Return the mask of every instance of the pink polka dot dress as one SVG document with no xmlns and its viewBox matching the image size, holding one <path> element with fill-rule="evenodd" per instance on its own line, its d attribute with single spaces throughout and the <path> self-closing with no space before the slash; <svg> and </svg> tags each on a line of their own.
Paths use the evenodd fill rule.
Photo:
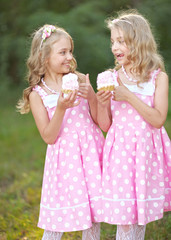
<svg viewBox="0 0 171 240">
<path fill-rule="evenodd" d="M 171 142 L 164 128 L 157 129 L 153 127 L 141 117 L 141 115 L 127 102 L 121 101 L 119 102 L 111 100 L 112 124 L 107 134 L 103 154 L 102 192 L 103 211 L 103 221 L 111 224 L 124 225 L 137 223 L 140 225 L 144 225 L 148 223 L 162 218 L 164 211 L 171 211 Z M 143 101 L 150 106 L 153 107 L 154 94 L 155 88 L 155 80 L 159 71 L 155 70 L 151 75 L 150 81 L 142 84 L 143 88 L 140 88 L 135 85 L 125 85 L 129 90 L 133 92 Z M 113 74 L 115 86 L 118 86 L 117 77 L 118 73 L 114 70 Z"/>
<path fill-rule="evenodd" d="M 102 151 L 104 143 L 104 139 L 103 135 L 90 116 L 88 102 L 82 98 L 80 104 L 76 107 L 67 109 L 63 121 L 60 132 L 56 141 L 53 145 L 48 145 L 47 150 L 44 171 L 42 190 L 38 227 L 51 231 L 60 232 L 65 232 L 83 230 L 91 227 L 93 222 L 101 222 L 101 190 L 101 167 Z M 54 113 L 59 95 L 57 94 L 48 95 L 38 84 L 34 89 L 40 95 L 47 110 L 50 120 Z"/>
</svg>

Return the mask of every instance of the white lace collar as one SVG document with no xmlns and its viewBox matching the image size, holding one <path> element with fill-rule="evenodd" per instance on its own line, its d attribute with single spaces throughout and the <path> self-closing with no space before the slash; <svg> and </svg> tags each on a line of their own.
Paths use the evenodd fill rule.
<svg viewBox="0 0 171 240">
<path fill-rule="evenodd" d="M 47 95 L 44 99 L 43 101 L 46 108 L 47 107 L 52 108 L 57 106 L 57 102 L 59 97 L 59 94 L 49 94 L 51 95 Z"/>
<path fill-rule="evenodd" d="M 153 80 L 153 76 L 152 79 L 150 81 L 138 84 L 140 85 L 138 86 L 135 84 L 132 85 L 128 84 L 124 84 L 130 91 L 136 93 L 148 96 L 153 96 L 153 95 L 155 91 L 155 84 Z M 117 73 L 116 71 L 113 72 L 114 82 L 115 86 L 118 86 L 119 85 L 117 79 L 118 74 Z"/>
</svg>

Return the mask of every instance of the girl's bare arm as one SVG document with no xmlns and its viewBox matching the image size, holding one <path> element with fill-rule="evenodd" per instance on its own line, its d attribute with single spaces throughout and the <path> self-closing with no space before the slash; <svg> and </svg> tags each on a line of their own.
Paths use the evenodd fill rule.
<svg viewBox="0 0 171 240">
<path fill-rule="evenodd" d="M 75 106 L 79 104 L 79 102 L 75 103 L 74 102 L 76 98 L 76 92 L 73 93 L 68 95 L 68 97 L 64 99 L 62 96 L 62 93 L 60 94 L 55 112 L 51 120 L 49 120 L 48 114 L 46 109 L 44 105 L 43 104 L 42 100 L 38 94 L 34 91 L 32 91 L 29 97 L 30 105 L 31 110 L 36 123 L 38 129 L 43 140 L 48 144 L 53 144 L 55 141 L 59 133 L 66 110 L 67 108 Z"/>
<path fill-rule="evenodd" d="M 111 108 L 111 103 L 110 105 L 112 95 L 110 91 L 100 91 L 95 95 L 97 95 L 98 103 L 97 113 L 97 117 L 98 123 L 101 129 L 105 132 L 107 132 L 111 125 L 112 121 Z"/>
</svg>

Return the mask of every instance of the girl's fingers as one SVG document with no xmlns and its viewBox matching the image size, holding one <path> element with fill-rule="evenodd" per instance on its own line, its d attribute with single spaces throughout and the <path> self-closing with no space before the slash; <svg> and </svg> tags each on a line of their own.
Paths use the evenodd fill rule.
<svg viewBox="0 0 171 240">
<path fill-rule="evenodd" d="M 113 94 L 109 91 L 107 91 L 101 90 L 103 91 L 99 91 L 98 90 L 97 95 L 101 96 L 102 95 L 109 95 Z"/>
<path fill-rule="evenodd" d="M 89 87 L 87 86 L 83 86 L 85 87 L 80 87 L 79 90 L 79 94 L 83 95 L 87 95 L 89 91 Z"/>
<path fill-rule="evenodd" d="M 86 83 L 89 84 L 90 84 L 89 74 L 87 72 L 86 77 Z"/>
<path fill-rule="evenodd" d="M 99 98 L 106 99 L 110 98 L 112 95 L 113 94 L 109 91 L 101 91 L 97 93 L 97 97 Z"/>
<path fill-rule="evenodd" d="M 68 104 L 72 105 L 73 106 L 77 106 L 79 103 L 75 105 L 77 97 L 77 95 L 78 91 L 76 90 L 74 91 L 73 91 L 69 99 L 68 100 Z M 77 100 L 77 102 L 78 102 L 78 101 Z"/>
<path fill-rule="evenodd" d="M 71 99 L 72 92 L 70 92 L 65 96 L 64 100 L 67 101 L 69 101 L 70 97 Z"/>
<path fill-rule="evenodd" d="M 78 100 L 74 102 L 72 106 L 74 107 L 79 105 L 80 104 L 80 100 Z"/>
<path fill-rule="evenodd" d="M 117 80 L 120 86 L 124 86 L 124 85 L 120 79 L 119 77 Z"/>
<path fill-rule="evenodd" d="M 77 100 L 77 95 L 78 91 L 76 89 L 75 91 L 68 93 L 65 97 L 64 99 L 64 97 L 62 98 L 62 94 L 60 95 L 62 99 L 61 101 L 61 102 L 65 108 L 75 107 L 75 106 L 79 105 L 80 101 L 81 100 Z"/>
<path fill-rule="evenodd" d="M 71 101 L 75 101 L 75 100 L 77 96 L 78 91 L 76 89 L 74 92 L 73 90 L 71 97 Z"/>
<path fill-rule="evenodd" d="M 98 95 L 96 96 L 100 96 L 104 93 L 106 92 L 104 91 L 98 91 L 96 94 Z"/>
<path fill-rule="evenodd" d="M 76 98 L 77 94 L 77 93 L 76 89 L 75 91 L 70 92 L 66 95 L 65 100 L 70 102 L 71 101 L 75 98 Z"/>
<path fill-rule="evenodd" d="M 88 90 L 86 89 L 79 89 L 79 94 L 84 94 L 88 92 Z"/>
</svg>

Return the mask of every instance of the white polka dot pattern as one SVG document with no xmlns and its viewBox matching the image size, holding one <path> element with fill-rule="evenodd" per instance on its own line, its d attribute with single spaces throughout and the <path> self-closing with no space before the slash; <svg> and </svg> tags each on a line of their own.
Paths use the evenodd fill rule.
<svg viewBox="0 0 171 240">
<path fill-rule="evenodd" d="M 162 218 L 164 211 L 171 211 L 171 142 L 163 126 L 161 129 L 156 129 L 146 122 L 144 120 L 132 106 L 125 102 L 111 101 L 111 108 L 113 120 L 105 141 L 103 160 L 102 189 L 103 211 L 103 221 L 112 224 L 133 224 L 137 223 L 141 225 Z M 151 96 L 135 93 L 140 99 L 150 106 L 153 106 L 153 100 L 154 96 Z"/>
</svg>

